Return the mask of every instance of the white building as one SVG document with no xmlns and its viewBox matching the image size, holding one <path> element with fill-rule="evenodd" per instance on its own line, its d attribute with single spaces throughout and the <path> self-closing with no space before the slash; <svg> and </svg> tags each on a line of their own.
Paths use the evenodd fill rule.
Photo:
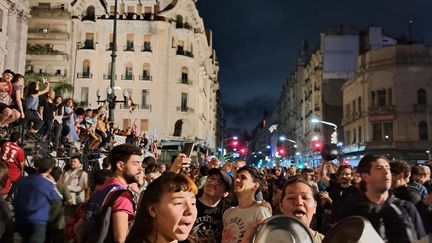
<svg viewBox="0 0 432 243">
<path fill-rule="evenodd" d="M 27 33 L 30 8 L 27 0 L 1 0 L 0 5 L 0 72 L 6 69 L 10 69 L 16 72 L 23 73 L 25 69 L 25 60 L 27 40 Z"/>
<path fill-rule="evenodd" d="M 125 104 L 117 105 L 115 111 L 115 121 L 120 128 L 129 129 L 133 123 L 137 125 L 138 130 L 147 134 L 156 134 L 159 141 L 180 141 L 185 139 L 198 141 L 206 147 L 215 148 L 216 144 L 217 116 L 218 106 L 217 93 L 219 89 L 218 76 L 219 69 L 215 53 L 213 49 L 211 31 L 205 29 L 202 18 L 198 14 L 194 0 L 165 1 L 147 0 L 143 1 L 126 0 L 118 1 L 117 40 L 117 53 L 115 73 L 115 89 L 117 100 L 122 101 L 125 91 L 139 107 L 131 113 Z M 63 74 L 73 86 L 73 98 L 85 106 L 96 108 L 98 104 L 97 90 L 102 101 L 106 98 L 106 89 L 110 87 L 111 71 L 111 56 L 113 45 L 114 0 L 103 1 L 95 0 L 76 0 L 71 3 L 59 3 L 64 1 L 58 1 L 51 7 L 65 9 L 71 16 L 63 25 L 63 29 L 70 30 L 68 40 L 58 46 L 52 45 L 53 50 L 65 51 L 67 62 L 57 62 L 64 67 L 50 68 L 51 72 Z M 54 2 L 34 0 L 32 4 L 36 6 Z M 32 66 L 48 64 L 47 62 L 33 62 Z"/>
</svg>

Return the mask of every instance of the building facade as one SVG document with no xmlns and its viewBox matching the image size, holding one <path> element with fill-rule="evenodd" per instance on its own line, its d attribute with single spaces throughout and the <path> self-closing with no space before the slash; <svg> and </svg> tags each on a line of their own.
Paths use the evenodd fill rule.
<svg viewBox="0 0 432 243">
<path fill-rule="evenodd" d="M 343 149 L 346 159 L 355 165 L 363 154 L 368 153 L 384 154 L 390 159 L 401 159 L 416 162 L 421 162 L 428 159 L 428 153 L 432 147 L 432 134 L 430 128 L 430 117 L 432 105 L 430 97 L 432 90 L 432 48 L 420 44 L 415 45 L 397 45 L 370 51 L 358 58 L 358 62 L 356 75 L 343 86 L 343 94 L 344 114 L 342 123 L 345 139 L 345 145 Z"/>
<path fill-rule="evenodd" d="M 0 68 L 1 72 L 6 69 L 10 69 L 15 72 L 24 73 L 25 69 L 25 60 L 27 40 L 27 34 L 30 9 L 27 0 L 4 0 L 0 2 Z"/>
<path fill-rule="evenodd" d="M 46 40 L 54 50 L 63 53 L 63 47 L 66 55 L 60 57 L 66 59 L 66 63 L 56 62 L 63 67 L 47 68 L 51 72 L 63 74 L 67 82 L 73 85 L 72 97 L 84 106 L 95 108 L 106 98 L 108 91 L 114 92 L 118 101 L 131 98 L 138 108 L 131 112 L 127 104 L 117 104 L 115 111 L 115 122 L 120 128 L 127 129 L 135 125 L 138 131 L 157 138 L 162 145 L 175 145 L 185 140 L 194 140 L 203 147 L 215 149 L 217 143 L 218 119 L 219 99 L 218 64 L 215 51 L 212 45 L 212 32 L 204 27 L 203 19 L 199 15 L 194 0 L 166 1 L 147 0 L 143 1 L 131 0 L 118 1 L 117 11 L 115 9 L 115 0 L 102 1 L 96 0 L 75 0 L 68 4 L 59 2 L 49 7 L 65 11 L 63 28 L 71 31 L 64 39 L 57 38 L 53 41 L 53 36 Z M 111 56 L 113 47 L 116 51 L 115 68 L 115 86 L 111 87 Z M 114 46 L 114 38 L 113 25 L 115 12 L 118 12 L 116 40 L 117 45 Z M 46 62 L 37 62 L 32 58 L 33 66 L 55 66 Z M 38 6 L 54 2 L 37 0 L 33 3 Z M 54 42 L 58 43 L 61 47 L 55 46 Z"/>
</svg>

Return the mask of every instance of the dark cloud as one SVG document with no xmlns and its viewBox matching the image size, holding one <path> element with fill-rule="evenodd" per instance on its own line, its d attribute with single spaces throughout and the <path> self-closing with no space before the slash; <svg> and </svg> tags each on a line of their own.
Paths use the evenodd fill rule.
<svg viewBox="0 0 432 243">
<path fill-rule="evenodd" d="M 227 124 L 228 127 L 235 130 L 244 130 L 249 131 L 253 129 L 260 122 L 263 117 L 265 111 L 268 112 L 270 107 L 272 107 L 275 101 L 275 97 L 267 96 L 257 96 L 247 100 L 242 104 L 237 105 L 225 104 L 224 108 Z"/>
<path fill-rule="evenodd" d="M 333 26 L 344 24 L 364 28 L 373 25 L 381 26 L 386 34 L 397 38 L 402 33 L 408 36 L 408 19 L 414 19 L 413 34 L 417 40 L 422 39 L 428 43 L 432 43 L 432 1 L 424 0 L 397 1 L 393 0 L 369 0 L 357 1 L 335 0 L 322 1 L 318 0 L 305 1 L 293 0 L 199 0 L 197 4 L 205 25 L 213 30 L 213 41 L 220 64 L 220 78 L 222 102 L 226 114 L 233 117 L 236 122 L 231 124 L 249 123 L 253 120 L 255 124 L 260 120 L 264 109 L 271 111 L 274 104 L 287 77 L 293 70 L 303 40 L 309 40 L 309 45 L 312 49 L 318 44 L 320 33 Z M 239 109 L 247 108 L 248 115 L 238 115 Z M 261 101 L 257 107 L 255 102 L 246 105 L 249 101 L 253 101 L 258 96 Z M 250 124 L 242 127 L 250 127 Z"/>
</svg>

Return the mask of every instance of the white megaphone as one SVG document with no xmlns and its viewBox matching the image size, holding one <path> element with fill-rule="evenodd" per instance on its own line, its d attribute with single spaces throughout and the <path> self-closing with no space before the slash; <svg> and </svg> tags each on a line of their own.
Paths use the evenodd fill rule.
<svg viewBox="0 0 432 243">
<path fill-rule="evenodd" d="M 352 216 L 344 219 L 339 222 L 333 227 L 329 231 L 325 236 L 322 243 L 385 243 L 382 239 L 371 224 L 368 219 L 358 216 Z"/>
</svg>

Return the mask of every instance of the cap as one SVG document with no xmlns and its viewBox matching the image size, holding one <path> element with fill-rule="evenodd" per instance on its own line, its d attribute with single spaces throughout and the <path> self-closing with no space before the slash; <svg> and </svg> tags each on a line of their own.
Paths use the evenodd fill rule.
<svg viewBox="0 0 432 243">
<path fill-rule="evenodd" d="M 231 178 L 227 173 L 220 170 L 216 168 L 213 168 L 208 171 L 208 176 L 210 176 L 216 174 L 220 175 L 225 185 L 226 191 L 231 191 L 232 185 L 233 183 Z"/>
</svg>

